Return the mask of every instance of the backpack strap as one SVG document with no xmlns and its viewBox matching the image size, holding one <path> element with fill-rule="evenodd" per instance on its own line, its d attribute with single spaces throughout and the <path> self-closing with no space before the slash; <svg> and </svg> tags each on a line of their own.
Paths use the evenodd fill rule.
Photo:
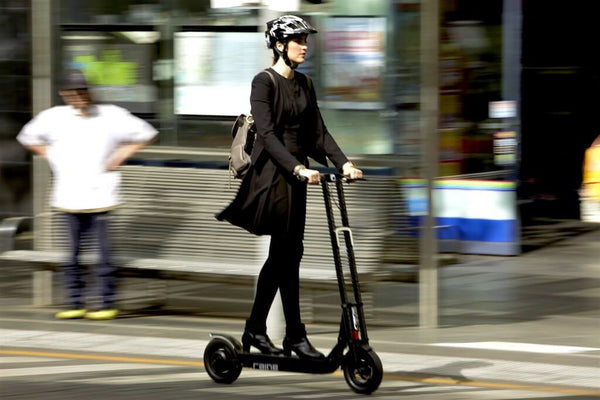
<svg viewBox="0 0 600 400">
<path fill-rule="evenodd" d="M 309 75 L 305 74 L 303 74 L 306 79 L 307 85 L 307 86 L 309 89 L 309 98 L 312 103 L 316 104 L 317 100 L 316 99 L 316 93 L 315 93 L 312 80 Z M 313 96 L 314 94 L 314 98 Z"/>
<path fill-rule="evenodd" d="M 272 81 L 275 87 L 277 88 L 277 84 L 275 79 L 273 75 L 269 70 L 270 69 L 265 69 L 264 72 L 266 72 L 268 74 Z"/>
<path fill-rule="evenodd" d="M 306 77 L 308 88 L 310 89 L 311 93 L 314 91 L 313 87 L 313 83 L 311 77 L 306 74 L 303 75 Z"/>
</svg>

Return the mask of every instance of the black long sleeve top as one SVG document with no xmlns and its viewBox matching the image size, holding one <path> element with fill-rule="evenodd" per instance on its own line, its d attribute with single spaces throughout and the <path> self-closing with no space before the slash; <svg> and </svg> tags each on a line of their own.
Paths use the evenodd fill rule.
<svg viewBox="0 0 600 400">
<path fill-rule="evenodd" d="M 289 80 L 270 69 L 276 83 L 264 72 L 257 74 L 253 80 L 250 100 L 251 104 L 251 110 L 257 129 L 257 141 L 252 157 L 254 163 L 265 152 L 282 168 L 291 173 L 295 166 L 303 162 L 295 157 L 285 146 L 281 140 L 286 127 L 297 126 L 305 146 L 307 155 L 326 166 L 328 157 L 339 170 L 348 160 L 328 131 L 323 121 L 318 106 L 314 89 L 310 83 L 307 76 L 296 71 L 293 78 Z"/>
</svg>

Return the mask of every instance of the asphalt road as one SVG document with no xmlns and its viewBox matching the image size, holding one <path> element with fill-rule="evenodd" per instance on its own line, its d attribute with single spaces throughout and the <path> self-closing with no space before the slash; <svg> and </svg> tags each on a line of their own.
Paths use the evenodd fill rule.
<svg viewBox="0 0 600 400">
<path fill-rule="evenodd" d="M 201 365 L 187 365 L 194 361 L 180 359 L 150 358 L 78 353 L 63 353 L 32 351 L 9 354 L 5 351 L 0 357 L 2 372 L 0 383 L 3 399 L 69 400 L 74 399 L 96 400 L 139 399 L 153 400 L 164 399 L 221 399 L 226 400 L 263 399 L 358 399 L 366 396 L 353 393 L 347 385 L 341 372 L 328 375 L 313 375 L 281 372 L 277 373 L 249 370 L 244 370 L 236 382 L 228 385 L 215 384 L 208 376 Z M 413 376 L 414 380 L 395 374 L 387 374 L 378 391 L 367 397 L 371 399 L 438 399 L 442 400 L 497 399 L 587 399 L 598 398 L 598 392 L 547 385 L 532 385 L 505 382 L 456 380 L 438 378 Z"/>
</svg>

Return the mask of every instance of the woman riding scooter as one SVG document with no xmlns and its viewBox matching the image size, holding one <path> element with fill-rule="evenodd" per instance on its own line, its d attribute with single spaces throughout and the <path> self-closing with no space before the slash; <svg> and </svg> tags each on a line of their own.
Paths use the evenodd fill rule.
<svg viewBox="0 0 600 400">
<path fill-rule="evenodd" d="M 362 171 L 348 160 L 326 128 L 317 104 L 316 95 L 309 77 L 295 70 L 306 60 L 308 35 L 318 32 L 308 22 L 296 16 L 286 15 L 268 22 L 265 37 L 268 48 L 273 50 L 274 62 L 269 70 L 275 81 L 264 70 L 253 78 L 250 101 L 252 114 L 257 128 L 257 139 L 251 156 L 252 164 L 244 178 L 235 199 L 217 217 L 259 235 L 271 235 L 268 257 L 260 272 L 253 306 L 242 337 L 243 350 L 247 352 L 252 346 L 264 354 L 282 354 L 289 355 L 293 352 L 301 358 L 321 359 L 325 356 L 315 349 L 308 339 L 305 327 L 301 320 L 299 301 L 299 270 L 302 257 L 306 210 L 307 184 L 319 184 L 320 172 L 309 167 L 308 156 L 327 166 L 327 158 L 349 179 L 362 178 Z M 274 345 L 267 334 L 266 322 L 269 311 L 278 290 L 280 291 L 286 323 L 286 332 L 282 350 Z"/>
</svg>

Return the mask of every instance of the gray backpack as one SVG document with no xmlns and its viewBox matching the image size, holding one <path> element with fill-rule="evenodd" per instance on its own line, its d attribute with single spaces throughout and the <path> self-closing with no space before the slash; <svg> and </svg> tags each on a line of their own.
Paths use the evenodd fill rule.
<svg viewBox="0 0 600 400">
<path fill-rule="evenodd" d="M 251 155 L 256 137 L 256 128 L 252 115 L 240 114 L 234 122 L 231 133 L 233 138 L 232 144 L 230 149 L 229 162 L 229 168 L 234 178 L 243 179 L 249 169 L 251 162 Z M 270 71 L 265 70 L 272 80 L 275 86 L 276 82 Z"/>
</svg>

